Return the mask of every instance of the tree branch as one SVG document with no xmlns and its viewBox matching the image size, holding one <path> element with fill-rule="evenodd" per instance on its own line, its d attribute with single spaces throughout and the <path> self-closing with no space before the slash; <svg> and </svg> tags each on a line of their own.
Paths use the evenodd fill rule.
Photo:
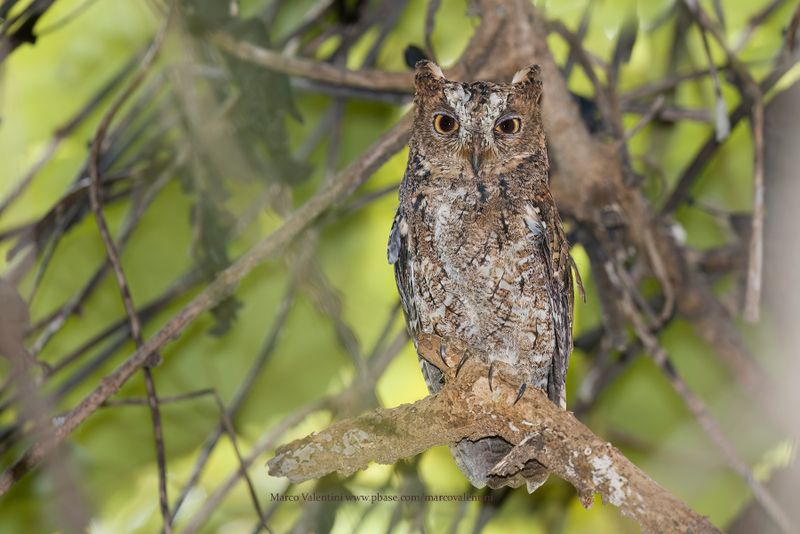
<svg viewBox="0 0 800 534">
<path fill-rule="evenodd" d="M 407 93 L 411 92 L 413 85 L 412 74 L 407 72 L 392 72 L 377 70 L 350 70 L 329 64 L 302 58 L 287 56 L 245 41 L 239 41 L 229 34 L 218 32 L 211 36 L 210 41 L 222 49 L 240 59 L 260 65 L 268 69 L 332 85 L 377 91 L 385 91 Z"/>
<path fill-rule="evenodd" d="M 393 464 L 399 459 L 415 455 L 433 446 L 456 443 L 462 439 L 477 439 L 489 436 L 500 436 L 517 447 L 494 469 L 515 471 L 527 460 L 535 458 L 556 475 L 571 483 L 577 490 L 585 506 L 591 506 L 593 493 L 599 493 L 605 502 L 617 506 L 623 514 L 636 519 L 647 532 L 720 532 L 707 519 L 693 511 L 650 478 L 609 443 L 597 436 L 570 413 L 562 410 L 550 401 L 542 391 L 531 388 L 515 403 L 518 386 L 506 371 L 507 366 L 495 363 L 491 390 L 488 381 L 488 366 L 476 357 L 470 357 L 457 373 L 456 366 L 466 349 L 457 343 L 448 343 L 443 350 L 440 340 L 434 336 L 422 335 L 416 348 L 422 357 L 446 374 L 445 385 L 439 393 L 416 402 L 391 409 L 377 409 L 359 417 L 338 422 L 324 430 L 280 447 L 268 465 L 271 476 L 287 476 L 292 483 L 321 477 L 335 471 L 347 476 L 371 463 Z"/>
</svg>

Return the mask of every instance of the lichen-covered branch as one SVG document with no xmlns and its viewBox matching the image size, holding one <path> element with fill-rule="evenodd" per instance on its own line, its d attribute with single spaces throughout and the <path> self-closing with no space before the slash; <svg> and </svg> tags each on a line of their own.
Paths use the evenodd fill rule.
<svg viewBox="0 0 800 534">
<path fill-rule="evenodd" d="M 590 505 L 594 494 L 599 493 L 604 501 L 618 507 L 622 513 L 637 520 L 647 532 L 719 532 L 706 518 L 696 513 L 650 478 L 609 443 L 597 436 L 570 413 L 550 402 L 542 391 L 531 388 L 515 403 L 519 384 L 514 383 L 501 364 L 495 364 L 491 389 L 488 380 L 488 367 L 478 357 L 469 357 L 457 373 L 458 363 L 468 351 L 457 343 L 445 343 L 443 351 L 439 338 L 424 335 L 418 342 L 417 349 L 420 355 L 445 373 L 446 383 L 440 392 L 414 403 L 390 409 L 377 409 L 359 417 L 338 422 L 324 430 L 280 447 L 269 464 L 270 475 L 288 477 L 293 483 L 318 478 L 333 472 L 349 475 L 373 462 L 388 464 L 419 453 L 433 446 L 455 443 L 464 438 L 475 439 L 488 436 L 500 436 L 516 446 L 496 470 L 511 469 L 534 457 L 556 475 L 570 482 L 581 496 L 584 505 Z"/>
</svg>

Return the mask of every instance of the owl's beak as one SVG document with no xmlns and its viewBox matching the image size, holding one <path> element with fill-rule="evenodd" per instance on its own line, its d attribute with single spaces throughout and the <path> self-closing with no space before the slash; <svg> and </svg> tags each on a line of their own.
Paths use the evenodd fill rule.
<svg viewBox="0 0 800 534">
<path fill-rule="evenodd" d="M 472 169 L 475 176 L 478 176 L 482 161 L 482 148 L 477 144 L 473 146 L 470 160 Z"/>
<path fill-rule="evenodd" d="M 477 150 L 473 150 L 471 157 L 471 163 L 472 169 L 475 175 L 478 175 L 480 167 L 480 152 Z"/>
</svg>

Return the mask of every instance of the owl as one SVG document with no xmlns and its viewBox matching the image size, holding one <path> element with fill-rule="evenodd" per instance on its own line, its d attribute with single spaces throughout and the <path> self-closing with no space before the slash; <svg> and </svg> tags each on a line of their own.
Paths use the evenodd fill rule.
<svg viewBox="0 0 800 534">
<path fill-rule="evenodd" d="M 545 391 L 551 401 L 565 408 L 565 377 L 572 346 L 572 322 L 573 310 L 572 263 L 562 225 L 548 186 L 548 158 L 541 116 L 542 84 L 538 65 L 518 71 L 509 85 L 478 81 L 465 83 L 446 80 L 440 68 L 427 60 L 418 62 L 415 71 L 415 115 L 406 170 L 399 192 L 399 205 L 388 241 L 388 261 L 392 264 L 411 338 L 427 333 L 464 342 L 487 362 L 491 382 L 492 364 L 498 361 L 512 365 L 520 382 L 518 398 L 531 386 Z M 489 472 L 513 447 L 500 437 L 488 437 L 474 441 L 465 439 L 450 448 L 457 465 L 475 487 L 517 487 L 525 483 L 531 492 L 548 478 L 545 468 L 533 459 L 517 471 L 498 476 Z M 443 373 L 421 359 L 422 374 L 431 394 L 443 388 Z"/>
</svg>

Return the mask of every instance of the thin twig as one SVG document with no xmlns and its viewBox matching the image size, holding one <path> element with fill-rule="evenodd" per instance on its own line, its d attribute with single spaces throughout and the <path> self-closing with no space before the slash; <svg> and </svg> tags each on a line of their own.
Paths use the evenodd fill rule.
<svg viewBox="0 0 800 534">
<path fill-rule="evenodd" d="M 685 200 L 689 195 L 692 186 L 715 153 L 721 143 L 713 134 L 700 148 L 690 163 L 685 168 L 672 192 L 660 211 L 664 215 L 674 212 Z M 768 93 L 783 76 L 796 62 L 795 54 L 791 54 L 780 59 L 770 73 L 760 82 L 759 87 L 761 94 Z M 729 120 L 732 129 L 748 115 L 750 102 L 741 102 L 730 115 Z"/>
<path fill-rule="evenodd" d="M 570 54 L 580 65 L 582 69 L 594 88 L 596 101 L 605 125 L 610 128 L 614 122 L 613 117 L 612 106 L 605 86 L 598 77 L 594 67 L 594 62 L 591 55 L 583 46 L 582 42 L 577 35 L 573 34 L 562 22 L 557 21 L 549 21 L 548 27 L 556 32 L 566 41 L 570 48 Z"/>
<path fill-rule="evenodd" d="M 764 104 L 760 95 L 754 95 L 755 100 L 752 105 L 751 122 L 753 141 L 754 160 L 753 167 L 753 185 L 754 193 L 752 223 L 749 251 L 749 258 L 744 313 L 745 318 L 751 322 L 757 322 L 759 318 L 763 272 L 763 242 L 765 209 L 764 204 L 765 195 L 764 188 L 764 156 L 765 152 L 764 141 Z"/>
<path fill-rule="evenodd" d="M 373 390 L 375 384 L 394 357 L 409 342 L 406 333 L 402 332 L 383 350 L 370 359 L 370 368 L 367 374 L 367 380 L 360 380 L 337 394 L 303 405 L 288 415 L 276 425 L 265 433 L 258 441 L 244 461 L 245 466 L 249 466 L 267 451 L 273 449 L 277 441 L 289 430 L 307 418 L 311 414 L 324 409 L 335 410 L 340 407 L 347 406 L 352 407 L 354 399 L 359 406 L 363 402 L 366 392 Z M 210 515 L 221 503 L 224 498 L 233 488 L 241 475 L 237 472 L 231 474 L 206 500 L 201 508 L 197 511 L 181 534 L 193 534 L 198 531 Z"/>
<path fill-rule="evenodd" d="M 660 94 L 650 103 L 635 101 L 629 101 L 621 102 L 621 107 L 622 111 L 645 116 L 650 114 L 655 107 L 655 115 L 650 119 L 662 122 L 679 122 L 683 120 L 707 123 L 712 122 L 712 117 L 708 110 L 703 108 L 688 108 L 666 104 L 664 96 Z M 655 103 L 661 100 L 661 104 L 656 107 Z"/>
<path fill-rule="evenodd" d="M 144 343 L 141 331 L 141 325 L 120 260 L 118 251 L 110 232 L 103 210 L 99 164 L 105 136 L 114 118 L 125 103 L 135 92 L 149 73 L 165 39 L 175 4 L 171 1 L 168 13 L 141 62 L 137 74 L 105 114 L 99 126 L 91 147 L 89 167 L 91 179 L 89 193 L 92 208 L 109 261 L 112 266 L 130 324 L 130 333 L 138 348 Z M 155 441 L 159 480 L 159 500 L 163 524 L 163 531 L 167 534 L 171 533 L 169 504 L 167 493 L 167 479 L 163 432 L 156 390 L 150 365 L 144 365 L 143 370 Z M 155 363 L 157 359 L 150 358 L 148 363 Z"/>
<path fill-rule="evenodd" d="M 684 82 L 701 78 L 710 75 L 710 69 L 701 69 L 681 74 L 677 74 L 645 84 L 621 94 L 620 99 L 623 105 L 627 102 L 665 93 L 673 90 L 679 85 Z"/>
<path fill-rule="evenodd" d="M 54 314 L 50 316 L 41 335 L 36 340 L 31 349 L 32 354 L 38 355 L 52 338 L 66 322 L 83 304 L 103 280 L 110 264 L 104 261 L 98 268 L 82 289 Z M 128 215 L 123 227 L 120 231 L 115 244 L 118 251 L 124 248 L 145 211 L 155 199 L 158 194 L 172 177 L 176 167 L 182 164 L 186 157 L 188 151 L 179 149 L 174 161 L 168 165 L 145 192 Z"/>
<path fill-rule="evenodd" d="M 696 0 L 684 0 L 688 8 L 698 22 L 700 32 L 704 50 L 707 58 L 716 101 L 714 116 L 715 118 L 715 128 L 717 141 L 720 142 L 728 137 L 730 132 L 731 126 L 727 113 L 727 107 L 723 98 L 719 75 L 710 47 L 706 32 L 710 25 L 704 17 L 704 13 L 701 12 Z"/>
<path fill-rule="evenodd" d="M 767 5 L 749 19 L 747 25 L 731 48 L 734 54 L 738 54 L 747 44 L 757 28 L 776 10 L 784 4 L 787 0 L 771 0 Z"/>
<path fill-rule="evenodd" d="M 254 63 L 276 71 L 338 86 L 344 86 L 374 90 L 387 90 L 397 92 L 409 92 L 412 87 L 412 79 L 410 73 L 405 73 L 370 70 L 357 71 L 344 69 L 327 64 L 300 58 L 289 57 L 244 41 L 239 41 L 230 35 L 217 32 L 210 37 L 211 42 L 240 59 Z"/>
<path fill-rule="evenodd" d="M 335 0 L 321 0 L 306 11 L 303 17 L 291 33 L 286 36 L 282 43 L 278 43 L 276 48 L 282 50 L 287 54 L 293 54 L 300 45 L 301 41 L 300 36 L 320 20 L 324 16 L 325 16 L 333 4 Z"/>
<path fill-rule="evenodd" d="M 84 0 L 83 2 L 74 8 L 60 19 L 53 23 L 37 31 L 37 38 L 40 38 L 45 35 L 51 33 L 60 29 L 76 19 L 96 2 L 96 0 Z"/>
<path fill-rule="evenodd" d="M 428 57 L 431 61 L 437 62 L 437 57 L 434 51 L 432 40 L 432 35 L 435 28 L 435 18 L 441 4 L 441 0 L 428 0 L 426 10 L 424 30 L 424 34 L 425 50 Z"/>
<path fill-rule="evenodd" d="M 645 324 L 643 318 L 631 307 L 633 303 L 629 302 L 624 306 L 633 324 L 637 335 L 653 360 L 662 370 L 675 390 L 681 397 L 685 405 L 696 419 L 700 426 L 725 457 L 728 464 L 744 481 L 750 488 L 756 499 L 774 522 L 787 534 L 796 532 L 791 521 L 771 494 L 756 480 L 747 464 L 740 456 L 706 408 L 704 403 L 688 386 L 679 375 L 669 359 L 667 352 L 662 348 L 658 341 Z"/>
<path fill-rule="evenodd" d="M 55 130 L 50 140 L 32 166 L 0 203 L 0 216 L 25 191 L 38 173 L 55 154 L 60 145 L 99 105 L 116 87 L 135 65 L 137 61 L 133 60 L 125 64 L 76 114 Z"/>
<path fill-rule="evenodd" d="M 659 95 L 654 101 L 646 112 L 635 126 L 625 133 L 621 141 L 622 142 L 627 142 L 657 117 L 660 112 L 661 112 L 665 99 L 663 95 Z"/>
<path fill-rule="evenodd" d="M 243 459 L 243 469 L 247 469 L 264 451 L 273 447 L 275 442 L 287 431 L 300 423 L 310 415 L 324 407 L 325 401 L 318 401 L 304 405 L 285 418 L 277 425 L 271 429 L 269 433 L 256 444 L 250 454 Z M 202 506 L 195 514 L 180 534 L 194 534 L 200 529 L 210 515 L 221 503 L 224 498 L 233 488 L 242 474 L 237 470 L 228 477 L 206 500 Z"/>
<path fill-rule="evenodd" d="M 281 303 L 276 316 L 259 353 L 248 371 L 229 405 L 224 412 L 224 416 L 232 423 L 254 383 L 267 361 L 274 351 L 277 345 L 279 335 L 282 330 L 292 306 L 295 294 L 294 288 L 291 284 Z M 221 422 L 214 431 L 208 436 L 196 461 L 189 479 L 183 487 L 173 506 L 172 521 L 176 518 L 179 511 L 186 498 L 198 482 L 209 459 L 225 428 Z"/>
<path fill-rule="evenodd" d="M 220 413 L 220 436 L 222 432 L 228 435 L 237 458 L 239 469 L 239 474 L 245 479 L 251 499 L 259 519 L 259 524 L 269 532 L 272 532 L 267 523 L 259 502 L 255 486 L 247 472 L 232 420 L 230 416 L 230 411 L 224 404 L 215 388 L 207 388 L 182 394 L 157 398 L 159 405 L 178 403 L 205 397 L 211 397 Z M 105 408 L 124 406 L 150 406 L 150 400 L 149 396 L 143 399 L 130 397 L 122 399 L 111 399 L 102 405 Z"/>
<path fill-rule="evenodd" d="M 576 32 L 575 33 L 575 40 L 582 43 L 588 31 L 591 18 L 591 10 L 594 3 L 588 1 L 582 13 L 580 21 Z M 576 48 L 571 47 L 565 64 L 562 71 L 564 79 L 568 81 L 575 63 L 576 57 L 575 58 Z"/>
</svg>

